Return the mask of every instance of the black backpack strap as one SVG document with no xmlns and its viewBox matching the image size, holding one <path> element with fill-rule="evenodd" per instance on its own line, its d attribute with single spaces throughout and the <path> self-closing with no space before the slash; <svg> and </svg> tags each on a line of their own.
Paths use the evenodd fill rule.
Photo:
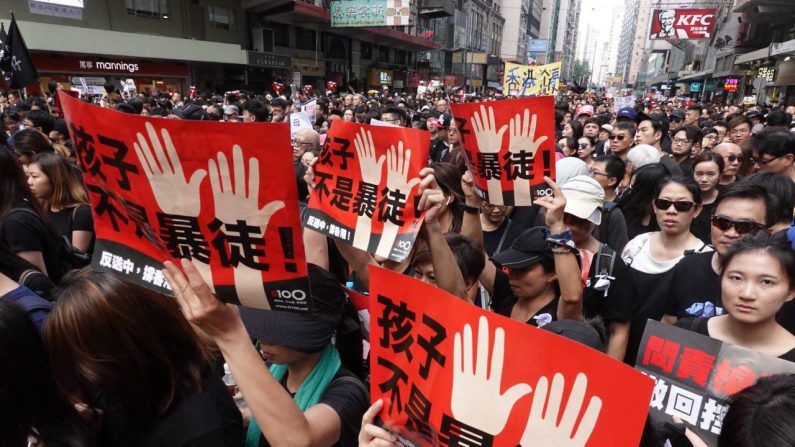
<svg viewBox="0 0 795 447">
<path fill-rule="evenodd" d="M 604 243 L 602 243 L 597 253 L 596 258 L 596 268 L 595 270 L 597 275 L 603 275 L 612 276 L 613 271 L 616 257 L 617 253 L 611 249 Z M 605 267 L 605 262 L 609 262 Z M 606 261 L 605 258 L 609 259 L 609 261 Z"/>
<path fill-rule="evenodd" d="M 506 239 L 507 235 L 510 230 L 512 224 L 512 220 L 508 217 L 508 221 L 504 231 L 494 252 L 494 254 L 495 254 L 499 253 Z"/>
</svg>

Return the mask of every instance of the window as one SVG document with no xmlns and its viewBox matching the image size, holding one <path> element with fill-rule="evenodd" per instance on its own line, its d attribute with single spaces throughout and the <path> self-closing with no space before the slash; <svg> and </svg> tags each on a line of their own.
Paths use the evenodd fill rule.
<svg viewBox="0 0 795 447">
<path fill-rule="evenodd" d="M 316 31 L 295 27 L 295 40 L 297 49 L 306 50 L 316 50 Z"/>
<path fill-rule="evenodd" d="M 287 26 L 282 24 L 276 23 L 267 23 L 265 26 L 273 31 L 273 36 L 275 46 L 289 47 L 289 30 Z"/>
<path fill-rule="evenodd" d="M 216 6 L 209 6 L 209 21 L 211 26 L 229 31 L 235 31 L 235 14 L 233 10 L 227 8 Z"/>
<path fill-rule="evenodd" d="M 372 59 L 373 47 L 371 43 L 361 42 L 361 58 L 364 59 Z"/>
<path fill-rule="evenodd" d="M 383 46 L 379 46 L 378 49 L 378 61 L 381 62 L 385 63 L 389 63 L 389 47 Z"/>
<path fill-rule="evenodd" d="M 407 53 L 404 51 L 395 49 L 395 64 L 404 65 L 408 64 L 407 63 Z"/>
<path fill-rule="evenodd" d="M 125 0 L 127 13 L 139 17 L 144 17 L 156 19 L 168 19 L 170 11 L 169 0 Z"/>
</svg>

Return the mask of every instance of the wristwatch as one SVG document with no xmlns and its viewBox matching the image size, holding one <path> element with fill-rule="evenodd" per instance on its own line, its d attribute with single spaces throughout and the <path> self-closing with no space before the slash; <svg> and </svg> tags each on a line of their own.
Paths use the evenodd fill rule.
<svg viewBox="0 0 795 447">
<path fill-rule="evenodd" d="M 464 212 L 471 214 L 480 214 L 482 211 L 480 207 L 475 206 L 471 206 L 461 202 L 461 206 Z"/>
</svg>

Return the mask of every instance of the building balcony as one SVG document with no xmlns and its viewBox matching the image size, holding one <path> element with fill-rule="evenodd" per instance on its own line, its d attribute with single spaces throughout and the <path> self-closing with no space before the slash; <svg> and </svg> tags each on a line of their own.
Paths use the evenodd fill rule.
<svg viewBox="0 0 795 447">
<path fill-rule="evenodd" d="M 452 0 L 420 0 L 418 3 L 418 14 L 423 17 L 430 18 L 438 18 L 450 16 L 453 16 L 455 12 L 455 8 Z"/>
</svg>

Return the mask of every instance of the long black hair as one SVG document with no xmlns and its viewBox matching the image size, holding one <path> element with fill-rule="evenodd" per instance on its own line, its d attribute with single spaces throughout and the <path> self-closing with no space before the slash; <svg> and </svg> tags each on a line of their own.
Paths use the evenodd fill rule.
<svg viewBox="0 0 795 447">
<path fill-rule="evenodd" d="M 80 447 L 89 445 L 88 430 L 72 406 L 56 387 L 41 337 L 24 309 L 15 303 L 5 300 L 0 300 L 0 403 L 0 421 L 3 428 L 0 432 L 0 445 L 14 447 L 27 445 L 27 437 L 36 431 L 46 446 Z"/>
<path fill-rule="evenodd" d="M 658 163 L 654 163 L 643 166 L 634 172 L 635 180 L 631 187 L 630 191 L 621 198 L 618 204 L 622 211 L 625 217 L 628 229 L 636 229 L 641 227 L 644 217 L 651 216 L 653 212 L 652 205 L 652 201 L 655 197 L 659 182 L 664 178 L 669 175 L 668 169 L 664 166 Z M 657 230 L 657 223 L 655 219 L 650 218 L 650 224 L 653 230 Z M 638 234 L 629 234 L 630 239 Z"/>
</svg>

